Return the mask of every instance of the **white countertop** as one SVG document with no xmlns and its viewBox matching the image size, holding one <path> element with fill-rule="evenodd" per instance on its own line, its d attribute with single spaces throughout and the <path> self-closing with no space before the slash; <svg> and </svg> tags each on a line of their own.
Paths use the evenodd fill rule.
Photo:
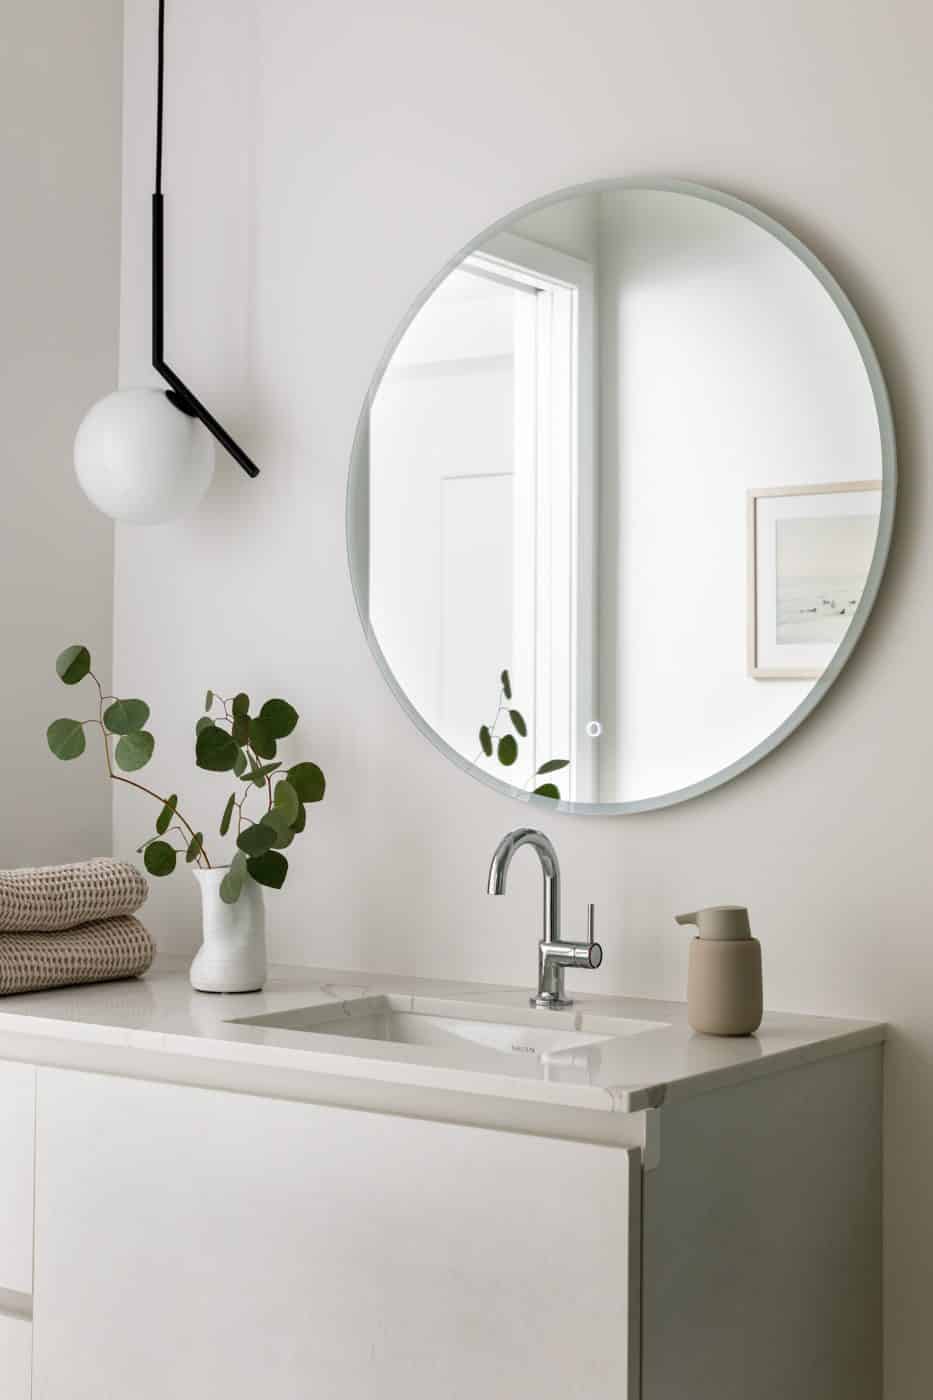
<svg viewBox="0 0 933 1400">
<path fill-rule="evenodd" d="M 528 989 L 304 968 L 274 967 L 261 993 L 222 996 L 193 992 L 187 980 L 187 960 L 163 958 L 145 978 L 0 998 L 0 1058 L 31 1058 L 65 1067 L 91 1067 L 114 1073 L 126 1072 L 130 1052 L 147 1052 L 147 1063 L 158 1065 L 158 1078 L 172 1080 L 190 1062 L 223 1062 L 228 1077 L 261 1065 L 268 1083 L 279 1072 L 293 1093 L 296 1074 L 475 1095 L 578 1109 L 632 1112 L 884 1041 L 882 1024 L 768 1012 L 756 1036 L 721 1039 L 694 1033 L 687 1024 L 684 1004 L 616 997 L 579 996 L 567 1012 L 534 1011 L 528 1005 Z M 504 1021 L 524 1026 L 546 1025 L 608 1036 L 586 1051 L 554 1056 L 553 1062 L 465 1043 L 452 1046 L 413 1045 L 235 1023 L 237 1019 L 308 1007 L 338 1007 L 379 995 L 391 996 L 395 1006 L 436 1015 Z M 652 1023 L 648 1030 L 630 1023 Z"/>
</svg>

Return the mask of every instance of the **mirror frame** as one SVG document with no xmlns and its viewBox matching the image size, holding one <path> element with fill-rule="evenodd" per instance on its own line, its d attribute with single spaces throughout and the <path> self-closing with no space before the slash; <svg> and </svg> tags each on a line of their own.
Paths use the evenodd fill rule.
<svg viewBox="0 0 933 1400">
<path fill-rule="evenodd" d="M 897 490 L 897 458 L 893 417 L 883 373 L 865 327 L 845 292 L 823 263 L 792 232 L 760 209 L 730 194 L 696 183 L 675 178 L 624 177 L 586 182 L 543 196 L 512 211 L 483 230 L 459 251 L 423 289 L 390 340 L 378 364 L 365 397 L 352 445 L 346 500 L 346 524 L 349 567 L 354 596 L 363 631 L 388 687 L 421 734 L 454 765 L 492 790 L 546 812 L 612 816 L 657 810 L 691 800 L 724 785 L 767 757 L 807 719 L 831 689 L 859 641 L 879 593 L 892 539 Z M 833 658 L 806 697 L 768 737 L 738 759 L 700 782 L 644 799 L 614 803 L 584 803 L 538 797 L 483 770 L 454 750 L 414 707 L 394 676 L 369 620 L 368 485 L 359 465 L 367 439 L 370 409 L 385 372 L 406 330 L 431 295 L 464 258 L 520 219 L 546 207 L 581 196 L 628 189 L 683 193 L 734 211 L 774 236 L 816 277 L 841 314 L 855 342 L 867 374 L 878 419 L 882 464 L 882 500 L 874 552 L 860 604 Z"/>
</svg>

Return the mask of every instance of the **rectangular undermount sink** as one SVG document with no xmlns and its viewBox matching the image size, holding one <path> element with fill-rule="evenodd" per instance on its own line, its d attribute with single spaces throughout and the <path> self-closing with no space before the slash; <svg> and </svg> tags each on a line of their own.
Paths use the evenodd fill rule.
<svg viewBox="0 0 933 1400">
<path fill-rule="evenodd" d="M 575 1028 L 572 1017 L 561 1015 L 561 1024 L 548 1023 L 549 1012 L 536 1012 L 485 1006 L 457 1007 L 457 1014 L 434 1000 L 380 994 L 334 1005 L 295 1009 L 239 1019 L 240 1024 L 410 1046 L 475 1049 L 548 1063 L 554 1057 L 566 1057 L 594 1051 L 611 1040 L 655 1028 L 655 1023 L 620 1019 L 611 1029 L 591 1030 Z"/>
</svg>

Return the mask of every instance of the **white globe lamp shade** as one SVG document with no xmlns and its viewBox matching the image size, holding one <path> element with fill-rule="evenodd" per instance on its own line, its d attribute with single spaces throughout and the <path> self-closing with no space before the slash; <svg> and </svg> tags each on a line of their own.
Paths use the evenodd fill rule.
<svg viewBox="0 0 933 1400">
<path fill-rule="evenodd" d="M 201 422 L 173 405 L 162 388 L 135 388 L 115 391 L 92 406 L 78 428 L 74 448 L 74 463 L 78 480 L 86 496 L 101 511 L 116 520 L 136 524 L 157 524 L 174 520 L 194 510 L 208 490 L 214 467 L 214 441 Z"/>
</svg>

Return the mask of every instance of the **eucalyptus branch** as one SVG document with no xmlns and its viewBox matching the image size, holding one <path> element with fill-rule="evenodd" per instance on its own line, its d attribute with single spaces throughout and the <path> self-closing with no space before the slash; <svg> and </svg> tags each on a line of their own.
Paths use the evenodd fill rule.
<svg viewBox="0 0 933 1400">
<path fill-rule="evenodd" d="M 323 800 L 326 784 L 323 772 L 315 763 L 301 762 L 286 768 L 276 756 L 278 743 L 294 731 L 299 717 L 295 708 L 280 698 L 269 699 L 251 716 L 249 696 L 240 690 L 231 698 L 207 690 L 203 714 L 196 727 L 195 760 L 199 769 L 241 777 L 246 785 L 241 795 L 236 790 L 228 796 L 220 824 L 220 836 L 227 836 L 235 813 L 236 851 L 220 885 L 221 898 L 235 903 L 247 877 L 273 889 L 281 888 L 289 868 L 283 852 L 306 827 L 306 805 Z M 148 873 L 162 877 L 175 870 L 180 855 L 206 869 L 213 868 L 204 847 L 202 834 L 178 809 L 176 794 L 165 796 L 130 775 L 150 761 L 155 747 L 155 738 L 145 727 L 151 712 L 145 701 L 107 696 L 91 667 L 90 654 L 85 646 L 71 646 L 56 659 L 58 679 L 70 687 L 90 675 L 99 693 L 97 719 L 58 719 L 47 728 L 50 751 L 63 761 L 79 757 L 87 749 L 86 728 L 97 724 L 101 732 L 108 779 L 136 789 L 160 804 L 155 835 L 139 846 Z M 256 821 L 244 811 L 254 789 L 265 790 L 264 810 Z M 183 841 L 181 850 L 168 836 Z"/>
</svg>

